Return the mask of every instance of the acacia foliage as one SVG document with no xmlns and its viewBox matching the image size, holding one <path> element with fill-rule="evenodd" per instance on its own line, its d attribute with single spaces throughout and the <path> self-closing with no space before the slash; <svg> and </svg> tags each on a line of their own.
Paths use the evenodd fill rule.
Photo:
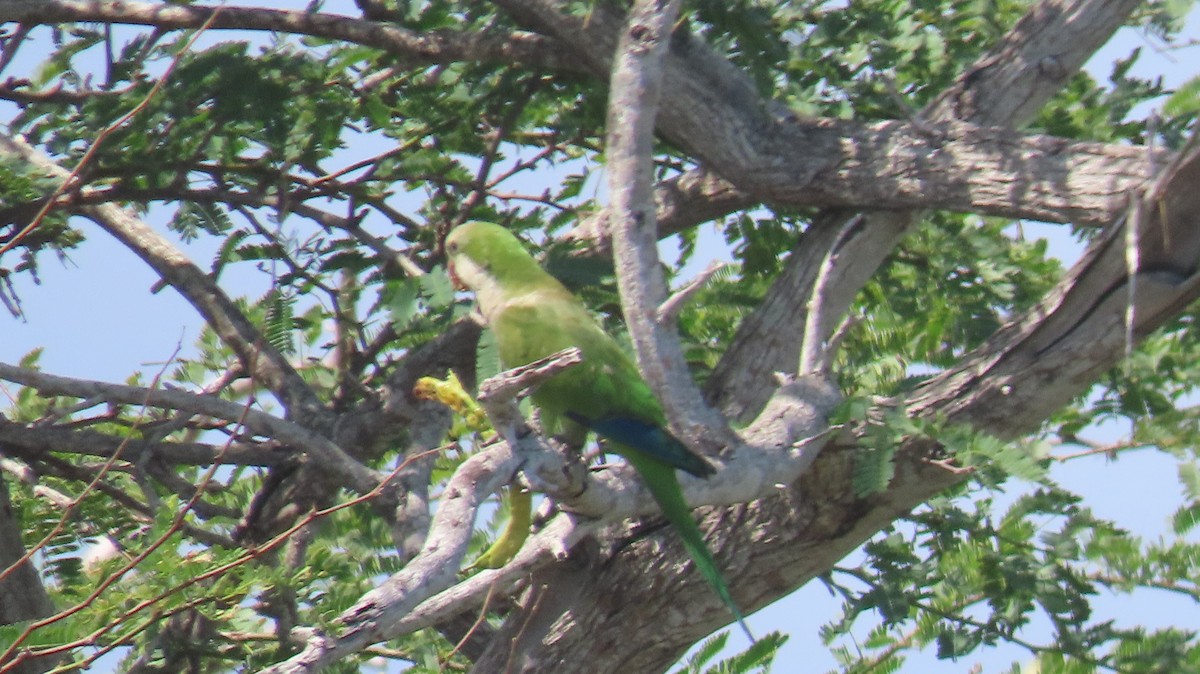
<svg viewBox="0 0 1200 674">
<path fill-rule="evenodd" d="M 13 396 L 0 423 L 0 446 L 12 510 L 57 614 L 4 615 L 0 643 L 11 666 L 78 666 L 116 648 L 130 671 L 255 669 L 291 656 L 313 626 L 337 634 L 363 595 L 421 555 L 444 487 L 482 440 L 436 404 L 410 396 L 417 377 L 456 368 L 470 387 L 499 368 L 442 269 L 441 239 L 456 223 L 490 219 L 520 232 L 614 332 L 624 332 L 613 267 L 603 252 L 607 64 L 595 59 L 604 46 L 571 40 L 566 25 L 590 40 L 620 13 L 614 6 L 581 2 L 361 2 L 354 18 L 319 3 L 283 14 L 251 8 L 127 3 L 106 8 L 51 1 L 2 7 L 7 135 L 24 143 L 0 151 L 1 297 L 17 319 L 23 302 L 48 301 L 48 291 L 12 284 L 96 236 L 117 235 L 195 306 L 207 325 L 198 342 L 162 370 L 128 374 L 133 393 L 113 386 L 87 390 L 39 377 L 36 352 L 3 371 Z M 1180 308 L 1115 369 L 1011 435 L 955 418 L 949 409 L 910 414 L 906 396 L 958 365 L 1061 287 L 1065 270 L 1004 214 L 1050 211 L 1034 197 L 1013 193 L 1001 207 L 969 194 L 918 213 L 859 285 L 845 281 L 853 300 L 825 326 L 827 371 L 847 401 L 830 418 L 853 435 L 847 461 L 845 523 L 889 494 L 908 444 L 934 447 L 922 457 L 960 471 L 949 487 L 866 542 L 859 566 L 822 566 L 822 581 L 846 600 L 843 616 L 830 616 L 826 637 L 866 633 L 857 650 L 836 646 L 843 671 L 895 671 L 911 649 L 929 646 L 950 660 L 1004 640 L 1028 648 L 1028 664 L 1045 672 L 1170 672 L 1200 668 L 1195 631 L 1134 628 L 1092 611 L 1096 594 L 1158 588 L 1200 600 L 1194 533 L 1200 514 L 1197 413 L 1188 402 L 1196 377 L 1195 309 Z M 684 4 L 673 49 L 721 58 L 712 89 L 771 119 L 818 119 L 864 145 L 892 119 L 920 137 L 944 135 L 938 97 L 969 82 L 1026 15 L 1065 10 L 1061 3 L 874 0 L 846 4 L 702 0 Z M 718 184 L 679 192 L 659 220 L 681 251 L 664 265 L 671 281 L 684 282 L 691 262 L 710 254 L 699 232 L 716 231 L 737 263 L 713 276 L 679 314 L 680 339 L 695 379 L 740 423 L 752 419 L 728 406 L 722 362 L 789 267 L 844 209 L 898 208 L 896 203 L 853 202 L 854 184 L 798 197 L 756 190 L 755 177 L 730 170 L 725 139 L 683 135 L 668 91 L 654 157 L 656 183 L 664 192 L 711 173 Z M 1131 76 L 1137 53 L 1115 63 L 1105 84 L 1073 67 L 1029 118 L 988 123 L 1021 127 L 1012 137 L 1098 142 L 1066 151 L 1108 153 L 1125 174 L 1141 171 L 1126 146 L 1184 147 L 1199 108 L 1194 83 L 1173 94 L 1152 129 L 1134 106 L 1170 95 L 1157 80 Z M 1184 492 L 1171 538 L 1150 543 L 1103 520 L 1046 475 L 1054 456 L 1145 447 L 1175 455 Z M 414 671 L 470 668 L 523 618 L 518 580 L 482 606 L 467 603 L 435 624 L 344 655 L 336 666 L 354 672 L 370 656 L 409 663 Z M 168 247 L 216 251 L 188 277 L 146 231 L 123 226 L 101 207 L 114 203 L 153 223 Z M 1126 11 L 1124 21 L 1171 45 L 1187 5 L 1155 2 Z M 1090 214 L 1076 236 L 1101 239 L 1122 211 L 1067 193 L 1056 195 Z M 750 563 L 738 598 L 759 606 L 809 578 L 792 578 L 766 593 L 749 587 L 774 571 Z M 1130 419 L 1133 433 L 1101 448 L 1088 437 L 1093 423 Z M 648 534 L 620 529 L 602 535 L 613 557 Z M 723 666 L 749 672 L 770 661 L 763 646 Z M 201 394 L 147 405 L 149 392 L 169 387 Z M 120 551 L 96 563 L 81 560 L 99 542 L 118 542 Z M 677 657 L 679 644 L 632 631 L 610 639 L 659 642 Z M 701 672 L 717 651 L 707 646 L 681 668 Z M 504 519 L 502 508 L 471 544 L 478 550 Z M 1024 490 L 1011 506 L 993 508 L 997 489 Z M 1049 616 L 1050 635 L 1025 634 L 1034 615 Z M 244 408 L 285 420 L 301 433 L 238 412 Z M 371 477 L 394 475 L 386 494 L 372 490 Z M 709 631 L 723 620 L 711 617 L 680 633 Z M 266 291 L 245 294 L 243 272 Z M 693 583 L 689 602 L 712 601 Z M 972 170 L 950 161 L 946 174 Z"/>
</svg>

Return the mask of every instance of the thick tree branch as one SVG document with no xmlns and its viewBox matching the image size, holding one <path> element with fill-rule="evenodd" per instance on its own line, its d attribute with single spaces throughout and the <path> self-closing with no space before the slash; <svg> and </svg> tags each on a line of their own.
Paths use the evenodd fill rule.
<svg viewBox="0 0 1200 674">
<path fill-rule="evenodd" d="M 922 118 L 937 120 L 962 120 L 989 126 L 1019 127 L 1030 121 L 1052 96 L 1056 94 L 1113 35 L 1142 3 L 1135 0 L 1045 0 L 1033 6 L 1004 37 L 1000 42 L 956 79 L 954 83 L 921 112 Z"/>
<path fill-rule="evenodd" d="M 295 459 L 295 452 L 273 443 L 261 444 L 236 442 L 220 447 L 206 443 L 190 442 L 131 442 L 126 438 L 86 429 L 46 426 L 32 427 L 10 422 L 0 416 L 0 443 L 31 453 L 57 452 L 108 458 L 120 448 L 122 457 L 127 461 L 136 462 L 148 456 L 167 464 L 188 465 L 207 465 L 217 462 L 228 465 L 273 466 Z"/>
<path fill-rule="evenodd" d="M 979 350 L 950 370 L 923 384 L 909 399 L 916 415 L 935 409 L 951 420 L 967 419 L 973 424 L 1007 439 L 1034 430 L 1048 409 L 1055 409 L 1080 393 L 1123 356 L 1128 303 L 1132 300 L 1133 335 L 1139 341 L 1200 296 L 1200 193 L 1195 188 L 1200 177 L 1200 143 L 1194 142 L 1167 167 L 1143 197 L 1130 193 L 1140 207 L 1111 224 L 1060 284 L 1036 308 L 1004 326 Z M 1126 263 L 1126 227 L 1137 227 L 1140 266 L 1131 273 Z"/>
<path fill-rule="evenodd" d="M 209 28 L 216 30 L 266 31 L 327 38 L 377 48 L 414 63 L 446 63 L 458 61 L 486 61 L 504 63 L 517 63 L 568 71 L 578 69 L 571 54 L 547 38 L 527 33 L 434 31 L 419 33 L 402 28 L 394 24 L 358 19 L 348 16 L 306 11 L 227 6 L 223 6 Z M 0 4 L 0 22 L 17 22 L 28 25 L 91 22 L 153 26 L 162 29 L 200 28 L 217 11 L 215 7 L 93 0 L 8 0 Z"/>
<path fill-rule="evenodd" d="M 797 156 L 785 166 L 763 171 L 742 183 L 750 192 L 740 191 L 705 170 L 693 170 L 659 184 L 654 194 L 659 238 L 762 201 L 778 207 L 892 210 L 927 206 L 950 211 L 1100 227 L 1124 208 L 1124 193 L 1142 183 L 1152 161 L 1162 162 L 1165 155 L 1123 145 L 1073 141 L 947 121 L 918 124 L 906 122 L 796 121 L 811 142 L 828 149 L 815 157 L 796 147 Z M 180 200 L 278 208 L 278 197 L 223 189 L 174 187 L 147 190 L 116 187 L 83 191 L 64 207 L 129 200 Z M 591 241 L 597 251 L 607 250 L 611 214 L 606 208 L 571 232 L 570 238 Z M 326 226 L 347 229 L 349 220 L 303 203 L 305 199 L 328 199 L 328 193 L 315 192 L 289 197 L 289 208 Z M 795 169 L 814 173 L 808 183 L 793 182 L 789 176 Z"/>
<path fill-rule="evenodd" d="M 641 372 L 661 400 L 674 429 L 691 445 L 707 447 L 709 454 L 734 441 L 725 424 L 706 405 L 691 378 L 675 326 L 659 322 L 657 309 L 667 296 L 667 288 L 658 255 L 653 188 L 653 160 L 654 124 L 671 29 L 679 8 L 678 2 L 638 2 L 631 11 L 620 40 L 610 86 L 607 127 L 607 154 L 615 263 L 624 316 L 631 335 Z"/>
<path fill-rule="evenodd" d="M 43 618 L 54 612 L 54 607 L 42 582 L 38 571 L 31 560 L 26 558 L 26 550 L 22 540 L 22 523 L 16 519 L 4 476 L 0 472 L 0 625 L 11 625 Z M 59 662 L 57 657 L 28 659 L 16 664 L 12 674 L 39 674 L 52 668 Z M 14 664 L 10 661 L 0 661 L 0 667 Z"/>
<path fill-rule="evenodd" d="M 852 212 L 827 211 L 818 216 L 757 310 L 745 321 L 708 381 L 709 398 L 733 418 L 745 419 L 757 412 L 770 393 L 761 383 L 774 371 L 792 372 L 798 366 L 800 340 L 779 337 L 802 334 L 821 261 L 832 256 L 833 265 L 820 302 L 824 315 L 815 323 L 824 326 L 825 334 L 806 337 L 816 343 L 826 343 L 838 318 L 846 313 L 855 296 L 919 216 L 918 212 L 885 212 L 869 213 L 843 237 L 842 228 Z M 1022 126 L 1085 61 L 1117 30 L 1140 3 L 1135 0 L 1047 0 L 1032 8 L 1011 32 L 921 113 L 925 124 L 948 124 L 950 128 L 963 128 L 954 114 L 970 114 L 966 121 L 993 125 Z M 1097 221 L 1080 212 L 1036 215 L 1030 219 L 1097 225 L 1110 221 L 1125 207 L 1127 192 L 1142 184 L 1154 157 L 1135 148 L 1125 148 L 1128 157 L 1142 166 L 1115 179 L 1099 166 L 1085 179 L 1105 194 L 1104 217 Z M 986 173 L 991 185 L 983 191 L 1012 189 L 1014 200 L 1021 201 L 1041 190 L 1028 183 L 1019 186 L 1001 173 Z M 1029 141 L 1036 139 L 994 129 L 987 132 Z M 1048 156 L 1058 156 L 1050 139 L 1040 139 Z M 937 198 L 913 207 L 946 208 Z M 1021 164 L 1028 154 L 1020 150 L 1011 158 Z M 1063 186 L 1062 175 L 1048 182 Z M 1069 192 L 1088 192 L 1078 184 Z M 1056 67 L 1048 70 L 1047 59 L 1052 59 Z M 987 105 L 967 104 L 976 98 Z"/>
<path fill-rule="evenodd" d="M 489 594 L 500 596 L 509 594 L 534 571 L 553 561 L 561 561 L 576 544 L 593 534 L 601 523 L 582 523 L 569 514 L 560 514 L 530 538 L 514 558 L 502 568 L 484 570 L 421 603 L 409 614 L 395 624 L 392 631 L 396 636 L 410 633 L 438 624 L 459 614 L 464 610 L 472 610 L 482 605 Z"/>
<path fill-rule="evenodd" d="M 346 627 L 338 636 L 310 635 L 303 651 L 287 661 L 263 670 L 264 674 L 278 674 L 315 671 L 349 654 L 359 652 L 371 644 L 387 639 L 395 625 L 423 601 L 453 585 L 465 555 L 478 508 L 485 499 L 509 481 L 520 466 L 521 458 L 507 443 L 496 443 L 472 456 L 459 467 L 447 486 L 433 519 L 426 545 L 405 568 L 365 595 L 338 619 Z"/>
</svg>

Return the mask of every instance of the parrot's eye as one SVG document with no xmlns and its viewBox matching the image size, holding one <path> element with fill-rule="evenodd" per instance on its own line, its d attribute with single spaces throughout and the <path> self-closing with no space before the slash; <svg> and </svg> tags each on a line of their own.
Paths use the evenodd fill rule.
<svg viewBox="0 0 1200 674">
<path fill-rule="evenodd" d="M 452 242 L 447 245 L 447 250 L 451 253 L 456 253 L 459 247 L 457 242 Z"/>
</svg>

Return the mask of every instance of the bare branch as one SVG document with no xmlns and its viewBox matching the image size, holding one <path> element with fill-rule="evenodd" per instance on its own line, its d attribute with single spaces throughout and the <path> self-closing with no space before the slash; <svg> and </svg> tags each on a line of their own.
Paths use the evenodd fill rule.
<svg viewBox="0 0 1200 674">
<path fill-rule="evenodd" d="M 369 492 L 379 483 L 381 476 L 356 461 L 330 440 L 296 424 L 234 402 L 228 402 L 214 396 L 202 396 L 179 390 L 151 389 L 55 376 L 6 364 L 0 362 L 0 377 L 33 388 L 46 395 L 63 395 L 81 398 L 100 397 L 109 402 L 123 404 L 142 404 L 167 409 L 189 411 L 197 414 L 244 423 L 253 432 L 302 449 L 347 485 L 360 493 Z"/>
<path fill-rule="evenodd" d="M 576 347 L 571 347 L 519 367 L 501 373 L 487 380 L 480 388 L 479 402 L 486 407 L 493 404 L 498 410 L 501 405 L 511 402 L 518 394 L 567 369 L 582 362 L 582 352 Z"/>
<path fill-rule="evenodd" d="M 483 500 L 511 479 L 520 464 L 520 457 L 505 443 L 496 443 L 478 452 L 459 467 L 450 481 L 433 519 L 427 543 L 422 550 L 405 568 L 365 595 L 338 618 L 345 628 L 339 636 L 313 635 L 302 652 L 287 661 L 263 670 L 263 674 L 314 671 L 338 659 L 389 637 L 396 624 L 427 598 L 453 585 L 467 548 L 476 514 Z"/>
<path fill-rule="evenodd" d="M 813 282 L 812 291 L 804 308 L 805 324 L 802 335 L 797 372 L 802 375 L 827 372 L 832 355 L 825 341 L 825 336 L 832 333 L 826 323 L 830 318 L 824 304 L 829 288 L 837 255 L 853 229 L 862 224 L 862 216 L 850 217 L 839 227 L 827 252 L 818 265 Z"/>
<path fill-rule="evenodd" d="M 236 442 L 224 449 L 207 443 L 162 441 L 149 443 L 140 441 L 124 448 L 121 455 L 130 461 L 137 461 L 149 454 L 157 460 L 169 464 L 192 465 L 207 465 L 217 461 L 230 465 L 265 466 L 278 465 L 295 458 L 295 454 L 273 443 Z M 0 416 L 0 442 L 33 454 L 55 452 L 103 457 L 111 457 L 125 442 L 124 438 L 85 429 L 70 429 L 59 427 L 31 427 L 9 422 Z"/>
<path fill-rule="evenodd" d="M 714 261 L 681 289 L 675 292 L 660 305 L 657 311 L 655 320 L 660 324 L 669 324 L 678 318 L 678 314 L 690 299 L 700 290 L 704 287 L 711 277 L 727 265 L 723 263 Z"/>
<path fill-rule="evenodd" d="M 395 24 L 357 19 L 347 16 L 308 11 L 220 6 L 219 15 L 212 22 L 212 29 L 251 30 L 330 38 L 377 48 L 414 63 L 445 63 L 459 61 L 515 62 L 567 71 L 578 70 L 577 61 L 551 39 L 529 33 L 432 31 L 419 33 L 401 28 Z M 211 18 L 218 8 L 192 5 L 168 5 L 140 2 L 107 2 L 98 0 L 13 0 L 0 3 L 0 22 L 19 22 L 31 25 L 89 21 L 152 26 L 163 29 L 197 28 Z"/>
<path fill-rule="evenodd" d="M 643 376 L 663 403 L 668 419 L 690 445 L 707 447 L 710 454 L 731 443 L 731 432 L 706 406 L 691 379 L 675 327 L 659 324 L 656 309 L 666 298 L 666 285 L 657 254 L 652 153 L 657 109 L 671 29 L 679 8 L 679 2 L 658 3 L 636 3 L 622 31 L 611 79 L 607 127 L 607 151 L 615 264 L 624 314 Z"/>
<path fill-rule="evenodd" d="M 209 276 L 197 267 L 162 235 L 122 208 L 110 204 L 83 207 L 79 212 L 95 222 L 135 253 L 187 299 L 240 358 L 245 369 L 252 373 L 277 395 L 284 406 L 294 413 L 304 410 L 310 416 L 318 416 L 321 410 L 320 401 L 283 355 L 269 346 L 257 329 Z M 60 179 L 66 179 L 70 174 L 44 154 L 30 146 L 22 139 L 0 134 L 0 154 L 12 155 L 41 169 Z"/>
<path fill-rule="evenodd" d="M 410 613 L 393 626 L 393 637 L 413 632 L 439 623 L 466 609 L 481 605 L 489 592 L 506 594 L 533 571 L 549 562 L 563 559 L 572 547 L 600 528 L 602 522 L 580 522 L 571 514 L 561 514 L 553 519 L 546 527 L 530 538 L 514 558 L 502 568 L 484 570 L 417 605 Z"/>
<path fill-rule="evenodd" d="M 819 323 L 831 331 L 836 317 L 843 316 L 857 294 L 920 214 L 911 212 L 889 211 L 868 213 L 847 239 L 839 234 L 843 221 L 854 213 L 832 210 L 815 217 L 811 237 L 807 233 L 757 310 L 743 324 L 707 383 L 710 399 L 732 418 L 747 419 L 759 409 L 770 393 L 762 382 L 774 371 L 793 371 L 799 361 L 799 343 L 775 338 L 779 334 L 801 334 L 806 320 L 806 305 L 795 298 L 811 298 L 819 261 L 836 248 L 842 263 L 831 270 L 825 298 L 820 299 L 826 315 Z M 1135 0 L 1045 0 L 1032 8 L 1003 40 L 957 79 L 948 90 L 920 114 L 939 135 L 924 137 L 934 140 L 948 128 L 968 129 L 956 120 L 992 125 L 1019 126 L 1033 115 L 1140 4 Z M 1144 183 L 1146 168 L 1129 172 L 1114 180 L 1099 167 L 1085 179 L 1105 195 L 1106 206 L 1091 214 L 1104 216 L 1098 221 L 1081 212 L 1044 213 L 1031 219 L 1101 225 L 1125 211 L 1125 192 Z M 1127 148 L 1132 159 L 1142 164 L 1146 161 L 1143 149 Z M 987 129 L 985 135 L 1019 137 L 1016 133 Z M 937 208 L 946 206 L 935 199 L 912 207 Z M 1051 139 L 1027 137 L 1018 142 L 1053 143 Z M 1047 158 L 1057 154 L 1049 145 L 1041 145 Z M 808 339 L 827 343 L 828 333 Z M 972 103 L 979 96 L 986 96 L 986 106 Z M 889 165 L 887 157 L 878 157 L 882 165 Z M 1055 69 L 1045 70 L 1046 63 L 1055 63 Z M 876 185 L 867 178 L 861 185 Z M 931 159 L 940 151 L 932 148 Z"/>
</svg>

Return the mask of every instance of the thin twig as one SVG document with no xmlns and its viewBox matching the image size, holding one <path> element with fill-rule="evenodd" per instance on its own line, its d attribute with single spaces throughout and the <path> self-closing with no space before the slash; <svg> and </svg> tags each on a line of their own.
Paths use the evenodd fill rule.
<svg viewBox="0 0 1200 674">
<path fill-rule="evenodd" d="M 298 424 L 258 410 L 246 410 L 241 404 L 180 390 L 164 390 L 61 377 L 0 363 L 0 378 L 5 379 L 56 395 L 66 395 L 84 398 L 100 395 L 112 403 L 141 404 L 146 406 L 188 411 L 207 416 L 245 424 L 253 432 L 303 449 L 357 492 L 364 493 L 374 488 L 380 478 L 378 473 L 357 461 L 329 439 Z"/>
<path fill-rule="evenodd" d="M 197 584 L 218 576 L 263 556 L 288 540 L 298 531 L 316 521 L 340 511 L 374 499 L 381 495 L 396 475 L 410 463 L 436 450 L 407 457 L 383 480 L 372 490 L 348 501 L 324 509 L 311 511 L 296 523 L 260 546 L 247 551 L 235 559 L 179 583 L 155 596 L 141 601 L 129 608 L 107 625 L 71 643 L 44 649 L 37 649 L 24 652 L 13 662 L 0 669 L 0 674 L 7 672 L 24 657 L 34 657 L 50 655 L 94 644 L 96 640 L 123 622 L 169 597 Z M 31 629 L 52 622 L 60 617 L 54 616 L 29 625 Z M 0 662 L 4 662 L 18 644 L 14 644 L 8 651 L 0 655 Z M 101 651 L 105 653 L 118 645 L 111 644 Z M 157 621 L 147 621 L 146 628 Z M 125 567 L 132 568 L 133 561 Z"/>
<path fill-rule="evenodd" d="M 706 285 L 709 280 L 719 271 L 728 265 L 725 262 L 713 261 L 692 280 L 665 300 L 658 308 L 656 315 L 657 322 L 661 325 L 666 325 L 676 320 L 680 311 L 693 296 Z"/>
<path fill-rule="evenodd" d="M 0 72 L 3 72 L 11 62 L 15 56 L 17 51 L 21 45 L 28 36 L 33 26 L 22 22 L 13 33 L 5 38 L 3 45 L 3 49 L 0 53 Z"/>
<path fill-rule="evenodd" d="M 484 598 L 483 604 L 479 610 L 476 619 L 463 636 L 455 645 L 451 652 L 442 661 L 448 661 L 453 658 L 470 639 L 473 635 L 486 620 L 488 609 L 495 593 L 496 587 L 496 583 L 492 583 L 489 587 L 488 592 Z"/>
<path fill-rule="evenodd" d="M 56 200 L 68 190 L 95 156 L 99 149 L 110 136 L 148 106 L 168 82 L 175 68 L 199 38 L 214 22 L 221 13 L 222 7 L 214 7 L 211 14 L 189 39 L 171 61 L 161 77 L 157 80 L 143 99 L 129 111 L 112 122 L 98 133 L 79 161 L 58 186 L 46 199 L 32 220 L 6 243 L 0 246 L 0 256 L 12 249 L 41 223 L 55 205 Z"/>
</svg>

